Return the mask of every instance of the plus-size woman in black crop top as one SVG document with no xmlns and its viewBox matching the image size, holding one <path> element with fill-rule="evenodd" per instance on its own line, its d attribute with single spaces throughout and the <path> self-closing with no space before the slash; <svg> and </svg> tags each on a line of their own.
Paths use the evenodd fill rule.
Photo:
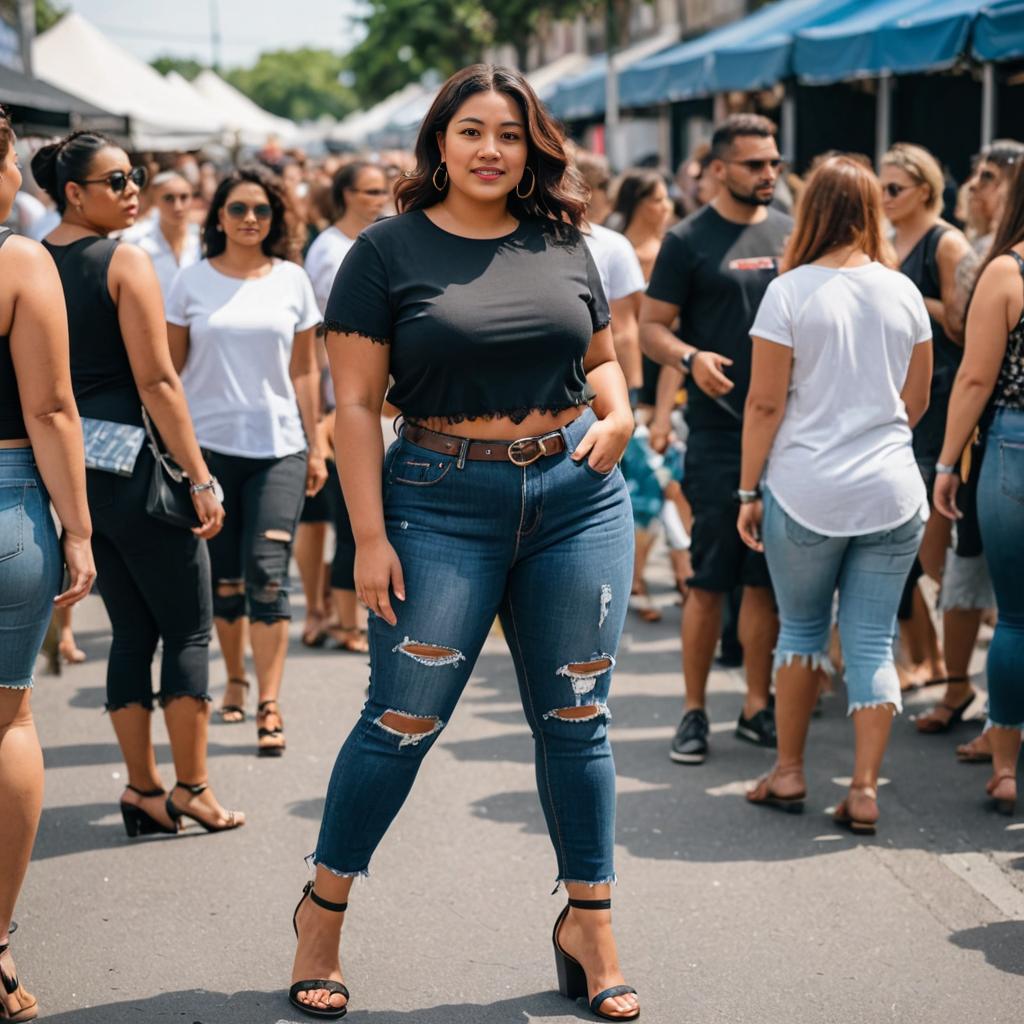
<svg viewBox="0 0 1024 1024">
<path fill-rule="evenodd" d="M 326 311 L 327 343 L 335 385 L 338 467 L 356 538 L 356 590 L 370 609 L 371 680 L 369 698 L 334 767 L 315 857 L 317 872 L 311 898 L 300 901 L 291 1000 L 301 1009 L 339 1017 L 349 999 L 338 966 L 339 909 L 410 790 L 420 764 L 449 719 L 496 615 L 501 617 L 535 744 L 538 788 L 557 862 L 557 877 L 571 897 L 553 934 L 562 993 L 586 998 L 605 1019 L 633 1020 L 639 1013 L 635 990 L 622 983 L 608 911 L 614 872 L 614 770 L 607 733 L 609 684 L 629 592 L 633 546 L 631 513 L 618 462 L 633 429 L 626 386 L 613 349 L 606 298 L 579 226 L 586 196 L 566 160 L 562 137 L 519 72 L 479 64 L 456 74 L 442 87 L 419 132 L 416 172 L 397 186 L 398 216 L 365 229 L 340 267 Z M 383 454 L 378 416 L 385 393 L 405 418 L 399 440 Z"/>
<path fill-rule="evenodd" d="M 200 525 L 193 532 L 169 525 L 147 514 L 146 499 L 154 468 L 153 455 L 143 446 L 128 478 L 90 467 L 85 475 L 94 528 L 93 548 L 102 584 L 101 593 L 113 630 L 107 674 L 107 708 L 126 762 L 128 783 L 120 801 L 127 834 L 177 833 L 182 812 L 201 820 L 213 830 L 242 824 L 242 816 L 223 809 L 207 785 L 206 741 L 209 712 L 208 680 L 212 593 L 205 539 L 219 531 L 225 514 L 212 489 L 202 489 L 192 497 Z M 182 386 L 171 362 L 159 283 L 148 256 L 137 247 L 106 237 L 133 224 L 144 175 L 132 167 L 125 151 L 101 135 L 80 132 L 37 151 L 31 163 L 36 180 L 54 199 L 63 219 L 44 241 L 59 274 L 67 308 L 73 387 L 83 418 L 139 426 L 144 405 L 169 449 L 195 486 L 210 482 L 210 474 L 196 440 Z M 180 783 L 169 794 L 164 791 L 152 747 L 151 723 L 153 704 L 152 661 L 161 642 L 160 697 Z"/>
</svg>

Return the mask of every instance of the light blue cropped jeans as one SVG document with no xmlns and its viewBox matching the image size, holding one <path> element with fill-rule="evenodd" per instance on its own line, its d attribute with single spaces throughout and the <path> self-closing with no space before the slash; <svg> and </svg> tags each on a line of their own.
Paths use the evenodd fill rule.
<svg viewBox="0 0 1024 1024">
<path fill-rule="evenodd" d="M 775 655 L 775 670 L 802 657 L 812 666 L 832 670 L 828 655 L 834 594 L 839 593 L 838 622 L 844 660 L 849 712 L 891 703 L 899 713 L 902 709 L 899 681 L 893 658 L 896 618 L 902 590 L 920 545 L 925 523 L 919 515 L 892 529 L 854 537 L 825 536 L 796 523 L 766 489 L 764 502 L 763 541 L 780 617 L 780 630 Z"/>
</svg>

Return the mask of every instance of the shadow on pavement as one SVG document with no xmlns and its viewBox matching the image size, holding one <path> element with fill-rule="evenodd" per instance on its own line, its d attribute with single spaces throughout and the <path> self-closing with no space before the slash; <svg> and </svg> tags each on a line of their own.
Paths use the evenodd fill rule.
<svg viewBox="0 0 1024 1024">
<path fill-rule="evenodd" d="M 1024 976 L 1024 921 L 1001 921 L 953 933 L 949 938 L 952 943 L 963 949 L 981 951 L 984 955 L 987 963 L 997 969 L 1007 973 Z"/>
<path fill-rule="evenodd" d="M 292 1008 L 283 993 L 247 991 L 230 996 L 222 993 L 193 990 L 166 993 L 146 999 L 113 1003 L 44 1016 L 48 1024 L 126 1024 L 131 1021 L 152 1024 L 174 1021 L 189 1024 L 306 1024 L 310 1019 Z M 518 1024 L 546 1018 L 593 1020 L 581 1002 L 574 1006 L 554 992 L 541 992 L 484 1004 L 447 1004 L 408 1011 L 370 1010 L 355 1006 L 344 1019 L 354 1024 Z"/>
<path fill-rule="evenodd" d="M 124 763 L 117 742 L 111 742 L 53 745 L 44 748 L 44 763 L 47 770 L 59 768 L 86 767 Z M 251 754 L 255 745 L 247 732 L 244 742 L 234 746 L 213 742 L 208 743 L 207 756 L 212 757 Z M 171 747 L 165 743 L 153 745 L 159 763 L 172 763 Z"/>
</svg>

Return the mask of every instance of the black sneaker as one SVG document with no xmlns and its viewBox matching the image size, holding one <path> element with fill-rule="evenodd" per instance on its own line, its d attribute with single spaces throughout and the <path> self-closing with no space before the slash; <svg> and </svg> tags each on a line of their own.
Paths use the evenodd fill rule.
<svg viewBox="0 0 1024 1024">
<path fill-rule="evenodd" d="M 709 722 L 704 709 L 695 709 L 685 713 L 672 742 L 670 752 L 671 759 L 677 763 L 700 764 L 706 759 L 708 752 L 708 744 Z"/>
<path fill-rule="evenodd" d="M 775 749 L 777 745 L 776 728 L 773 710 L 769 707 L 759 711 L 749 719 L 744 717 L 741 711 L 736 728 L 735 735 L 741 739 L 761 747 Z"/>
</svg>

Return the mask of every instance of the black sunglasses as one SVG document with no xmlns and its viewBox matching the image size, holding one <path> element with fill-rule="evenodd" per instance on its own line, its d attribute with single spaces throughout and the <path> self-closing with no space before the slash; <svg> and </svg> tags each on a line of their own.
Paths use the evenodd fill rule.
<svg viewBox="0 0 1024 1024">
<path fill-rule="evenodd" d="M 763 160 L 754 159 L 744 160 L 731 160 L 726 162 L 730 163 L 744 165 L 751 173 L 756 173 L 768 167 L 777 171 L 782 165 L 784 161 L 780 158 L 774 158 Z"/>
<path fill-rule="evenodd" d="M 263 221 L 270 220 L 273 215 L 273 209 L 269 203 L 258 203 L 252 206 L 240 201 L 235 201 L 225 205 L 225 211 L 230 218 L 242 220 L 251 211 L 257 220 Z"/>
<path fill-rule="evenodd" d="M 889 197 L 893 199 L 897 198 L 911 186 L 906 186 L 895 183 L 889 183 L 883 186 L 883 192 Z"/>
<path fill-rule="evenodd" d="M 349 191 L 373 197 L 387 196 L 389 193 L 389 189 L 381 188 L 359 189 L 351 186 L 347 191 Z"/>
<path fill-rule="evenodd" d="M 138 166 L 132 168 L 127 174 L 120 169 L 100 178 L 79 180 L 78 184 L 87 184 L 98 183 L 105 184 L 116 194 L 122 193 L 130 182 L 140 190 L 144 188 L 148 179 L 148 172 L 144 166 Z"/>
</svg>

